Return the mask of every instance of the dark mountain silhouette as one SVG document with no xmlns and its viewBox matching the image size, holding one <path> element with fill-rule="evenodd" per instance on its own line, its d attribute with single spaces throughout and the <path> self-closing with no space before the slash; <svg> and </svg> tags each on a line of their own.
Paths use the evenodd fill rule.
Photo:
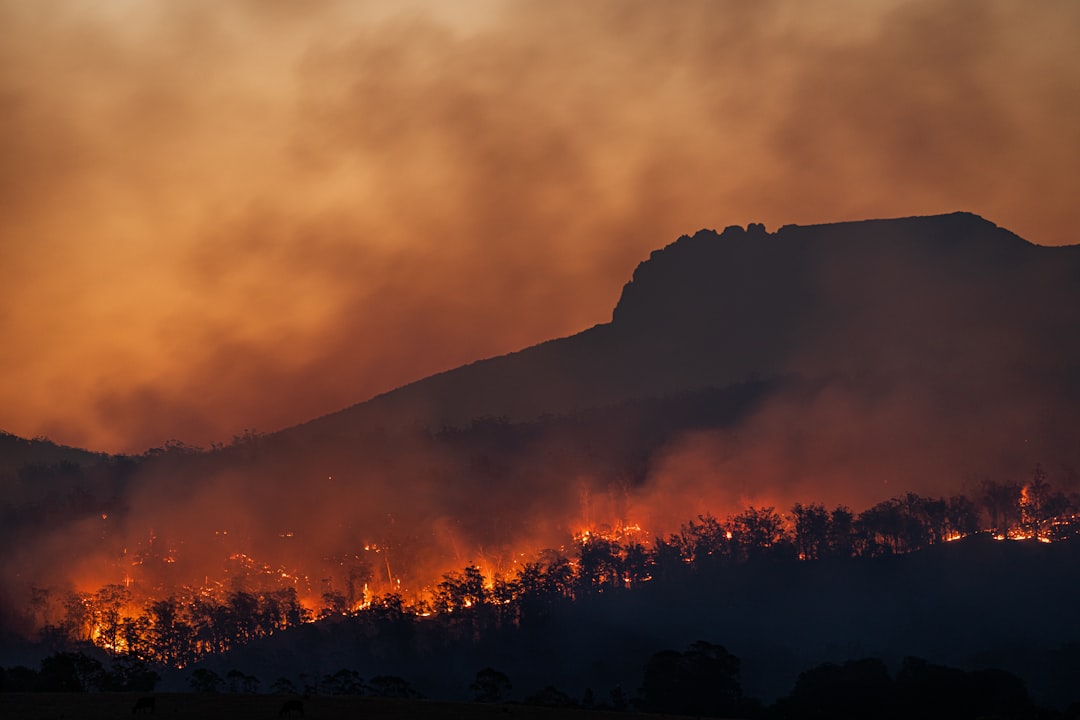
<svg viewBox="0 0 1080 720">
<path fill-rule="evenodd" d="M 683 236 L 639 265 L 615 308 L 612 321 L 568 337 L 438 374 L 310 423 L 293 432 L 333 434 L 351 426 L 417 423 L 436 428 L 486 415 L 521 420 L 704 387 L 723 387 L 749 378 L 788 373 L 815 375 L 853 374 L 900 378 L 989 390 L 1041 378 L 1063 380 L 1074 397 L 1080 384 L 1080 246 L 1039 247 L 971 213 L 783 228 L 772 234 L 755 224 Z"/>
</svg>

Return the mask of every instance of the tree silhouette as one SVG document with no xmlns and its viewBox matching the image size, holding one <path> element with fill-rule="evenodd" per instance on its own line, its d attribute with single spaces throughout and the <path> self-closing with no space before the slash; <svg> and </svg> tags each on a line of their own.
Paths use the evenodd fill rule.
<svg viewBox="0 0 1080 720">
<path fill-rule="evenodd" d="M 619 587 L 622 582 L 622 564 L 620 556 L 621 548 L 617 542 L 598 535 L 588 535 L 578 545 L 579 559 L 577 579 L 577 588 L 579 593 L 601 592 L 605 590 Z"/>
<path fill-rule="evenodd" d="M 668 650 L 655 653 L 646 664 L 640 694 L 640 706 L 647 711 L 692 715 L 716 716 L 735 715 L 742 706 L 739 659 L 721 646 L 698 640 L 683 653 Z"/>
<path fill-rule="evenodd" d="M 25 666 L 19 665 L 7 669 L 4 674 L 4 688 L 5 692 L 36 692 L 41 690 L 41 681 L 39 673 L 31 668 Z"/>
<path fill-rule="evenodd" d="M 880 659 L 868 659 L 848 661 L 842 665 L 827 663 L 808 670 L 800 674 L 791 693 L 777 703 L 776 712 L 777 716 L 799 718 L 803 720 L 860 720 L 864 718 L 884 718 L 896 717 L 892 711 L 895 701 L 893 695 L 893 684 L 886 667 Z"/>
<path fill-rule="evenodd" d="M 947 502 L 946 517 L 947 526 L 950 532 L 962 536 L 977 533 L 980 529 L 978 508 L 974 502 L 964 495 L 952 496 Z"/>
<path fill-rule="evenodd" d="M 131 601 L 131 594 L 127 588 L 122 585 L 112 584 L 97 590 L 90 602 L 92 621 L 97 630 L 97 640 L 107 648 L 119 648 L 123 637 L 123 607 Z"/>
<path fill-rule="evenodd" d="M 319 692 L 328 695 L 362 695 L 364 686 L 361 676 L 354 670 L 343 668 L 332 674 L 324 675 L 319 682 Z"/>
<path fill-rule="evenodd" d="M 680 557 L 696 570 L 702 570 L 720 565 L 732 555 L 732 546 L 730 528 L 722 525 L 713 515 L 706 513 L 683 525 L 678 536 L 672 536 L 673 543 L 678 547 Z"/>
<path fill-rule="evenodd" d="M 297 694 L 297 687 L 293 681 L 283 676 L 276 679 L 270 686 L 271 691 L 276 694 L 285 695 Z"/>
<path fill-rule="evenodd" d="M 666 540 L 659 537 L 655 538 L 652 555 L 655 577 L 662 583 L 671 582 L 683 576 L 688 572 L 690 567 L 683 554 L 679 536 L 672 535 Z"/>
<path fill-rule="evenodd" d="M 381 675 L 371 678 L 367 686 L 371 694 L 377 697 L 400 699 L 413 699 L 421 697 L 420 693 L 413 689 L 410 683 L 399 676 L 387 675 Z"/>
<path fill-rule="evenodd" d="M 951 720 L 955 718 L 1003 717 L 1029 717 L 1034 710 L 1023 682 L 1015 676 L 1001 670 L 986 670 L 971 672 L 933 664 L 922 659 L 909 657 L 904 660 L 895 680 L 897 707 L 905 717 L 917 716 L 934 720 Z"/>
<path fill-rule="evenodd" d="M 1001 533 L 1005 533 L 1011 528 L 1020 523 L 1019 504 L 1022 490 L 1021 486 L 1015 483 L 999 483 L 985 478 L 979 488 L 978 501 L 986 511 L 992 531 Z"/>
<path fill-rule="evenodd" d="M 549 685 L 524 699 L 524 704 L 544 707 L 559 708 L 568 708 L 577 706 L 576 700 L 564 692 L 553 686 Z"/>
<path fill-rule="evenodd" d="M 893 554 L 903 552 L 905 547 L 905 540 L 908 536 L 904 509 L 900 499 L 894 498 L 877 504 L 858 515 L 856 526 L 860 541 L 862 555 L 872 557 L 884 554 Z"/>
<path fill-rule="evenodd" d="M 784 523 L 773 507 L 757 508 L 751 506 L 742 512 L 734 516 L 731 521 L 732 531 L 732 538 L 739 552 L 739 557 L 743 559 L 754 559 L 762 556 L 769 550 L 777 547 L 784 538 Z"/>
<path fill-rule="evenodd" d="M 84 692 L 91 689 L 99 689 L 104 683 L 104 669 L 100 662 L 80 652 L 60 652 L 42 659 L 38 676 L 40 685 L 43 690 L 51 692 Z"/>
<path fill-rule="evenodd" d="M 484 579 L 479 567 L 473 565 L 465 568 L 461 573 L 451 572 L 444 574 L 443 580 L 437 587 L 435 602 L 436 608 L 442 612 L 451 612 L 480 605 L 488 601 L 488 592 L 486 588 Z"/>
<path fill-rule="evenodd" d="M 685 659 L 682 653 L 669 650 L 655 653 L 646 664 L 640 694 L 640 706 L 647 711 L 656 712 L 666 712 L 692 714 L 696 688 L 690 687 L 691 679 L 685 669 Z"/>
<path fill-rule="evenodd" d="M 651 578 L 652 560 L 648 551 L 640 542 L 630 542 L 624 548 L 624 553 L 622 565 L 623 580 L 627 588 L 636 588 Z"/>
<path fill-rule="evenodd" d="M 225 679 L 229 687 L 229 692 L 234 693 L 238 693 L 253 694 L 257 692 L 260 682 L 258 678 L 252 675 L 249 675 L 237 669 L 232 669 L 226 675 Z"/>
<path fill-rule="evenodd" d="M 113 661 L 110 669 L 105 677 L 103 690 L 132 692 L 148 692 L 153 690 L 161 678 L 159 674 L 151 669 L 143 660 L 127 655 L 119 655 Z"/>
<path fill-rule="evenodd" d="M 545 594 L 553 600 L 560 598 L 572 598 L 573 594 L 575 577 L 574 570 L 568 557 L 556 550 L 546 549 L 540 553 L 540 561 L 543 565 L 543 583 Z"/>
<path fill-rule="evenodd" d="M 854 536 L 855 524 L 853 513 L 848 507 L 838 505 L 830 514 L 827 534 L 828 538 L 827 545 L 829 557 L 850 558 L 855 552 L 855 540 Z"/>
<path fill-rule="evenodd" d="M 944 499 L 937 499 L 922 497 L 914 493 L 906 493 L 903 500 L 905 512 L 907 538 L 905 540 L 908 550 L 921 548 L 931 544 L 943 542 L 948 533 L 947 516 L 948 505 Z"/>
<path fill-rule="evenodd" d="M 148 611 L 151 631 L 147 633 L 149 642 L 152 646 L 158 661 L 168 665 L 185 665 L 195 660 L 196 654 L 191 626 L 181 618 L 181 609 L 179 601 L 172 597 L 153 603 L 149 606 Z"/>
<path fill-rule="evenodd" d="M 204 668 L 199 668 L 193 671 L 189 679 L 189 684 L 193 691 L 199 693 L 219 693 L 224 685 L 224 681 L 218 674 L 211 670 Z"/>
<path fill-rule="evenodd" d="M 1048 518 L 1045 513 L 1047 502 L 1050 496 L 1050 487 L 1046 480 L 1047 476 L 1040 463 L 1035 465 L 1030 483 L 1022 488 L 1020 501 L 1021 519 L 1025 531 L 1035 538 L 1041 538 L 1045 536 L 1045 525 Z"/>
<path fill-rule="evenodd" d="M 337 615 L 347 615 L 349 606 L 346 596 L 340 592 L 333 590 L 327 590 L 322 593 L 323 606 L 319 611 L 319 618 L 323 619 Z"/>
<path fill-rule="evenodd" d="M 805 506 L 800 503 L 796 503 L 791 510 L 794 521 L 795 545 L 800 558 L 808 560 L 816 560 L 828 554 L 829 532 L 829 515 L 824 506 L 817 504 L 812 504 Z"/>
</svg>

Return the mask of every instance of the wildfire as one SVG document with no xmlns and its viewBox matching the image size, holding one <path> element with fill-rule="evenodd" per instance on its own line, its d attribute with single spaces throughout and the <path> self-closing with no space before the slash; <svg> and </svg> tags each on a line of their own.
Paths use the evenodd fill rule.
<svg viewBox="0 0 1080 720">
<path fill-rule="evenodd" d="M 635 521 L 585 525 L 571 534 L 570 544 L 534 553 L 520 547 L 486 552 L 481 548 L 463 572 L 445 565 L 441 583 L 411 568 L 411 556 L 394 542 L 357 541 L 347 553 L 323 556 L 316 564 L 255 553 L 226 529 L 212 531 L 224 558 L 217 570 L 200 566 L 196 581 L 187 548 L 197 545 L 151 532 L 131 549 L 121 548 L 114 561 L 115 574 L 93 589 L 44 600 L 35 614 L 39 626 L 62 626 L 74 640 L 87 640 L 112 653 L 129 654 L 178 667 L 248 641 L 330 616 L 354 616 L 369 612 L 402 612 L 420 618 L 457 613 L 491 613 L 512 623 L 523 599 L 540 592 L 556 598 L 573 598 L 582 593 L 622 592 L 665 577 L 730 563 L 746 562 L 765 552 L 787 552 L 809 562 L 823 558 L 829 537 L 823 530 L 817 545 L 796 537 L 796 518 L 775 513 L 773 508 L 751 509 L 722 521 L 709 515 L 683 525 L 681 532 L 656 541 Z M 1007 527 L 988 531 L 995 540 L 1048 542 L 1080 534 L 1080 514 L 1048 515 L 1036 488 L 1027 485 L 1018 490 L 1014 516 L 1005 515 Z M 849 553 L 906 552 L 920 548 L 917 542 L 888 538 L 888 523 L 872 528 L 874 512 L 868 511 L 856 519 L 848 512 Z M 975 525 L 926 525 L 925 543 L 956 542 L 976 532 Z M 917 506 L 910 496 L 884 508 L 881 512 Z M 295 532 L 284 529 L 277 537 L 291 540 Z M 460 546 L 453 542 L 452 553 L 460 561 Z"/>
<path fill-rule="evenodd" d="M 574 532 L 572 536 L 575 543 L 580 544 L 597 539 L 609 542 L 621 542 L 648 537 L 646 533 L 639 524 L 627 522 L 612 527 L 607 525 L 595 527 L 586 527 Z"/>
</svg>

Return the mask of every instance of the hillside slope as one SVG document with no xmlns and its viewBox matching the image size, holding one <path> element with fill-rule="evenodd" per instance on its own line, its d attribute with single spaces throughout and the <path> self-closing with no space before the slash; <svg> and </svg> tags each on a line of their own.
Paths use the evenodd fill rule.
<svg viewBox="0 0 1080 720">
<path fill-rule="evenodd" d="M 758 225 L 685 235 L 640 264 L 618 302 L 610 323 L 501 357 L 484 360 L 425 379 L 301 426 L 304 433 L 336 432 L 351 425 L 422 424 L 436 429 L 485 415 L 521 420 L 704 387 L 723 387 L 756 376 L 791 373 L 816 375 L 857 374 L 893 379 L 916 377 L 919 382 L 963 385 L 1000 394 L 1035 377 L 1061 380 L 1075 393 L 1080 378 L 1080 246 L 1039 248 L 975 215 L 958 213 L 952 215 L 807 226 L 786 226 L 771 234 Z"/>
</svg>

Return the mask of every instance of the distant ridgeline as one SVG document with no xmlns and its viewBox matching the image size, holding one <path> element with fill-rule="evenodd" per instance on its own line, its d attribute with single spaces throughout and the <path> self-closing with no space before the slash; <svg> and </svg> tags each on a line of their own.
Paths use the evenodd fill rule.
<svg viewBox="0 0 1080 720">
<path fill-rule="evenodd" d="M 685 236 L 641 262 L 614 309 L 612 321 L 574 335 L 441 373 L 283 433 L 290 441 L 332 445 L 364 428 L 406 426 L 468 426 L 475 417 L 505 418 L 512 422 L 590 410 L 642 398 L 664 397 L 778 377 L 842 383 L 845 403 L 879 416 L 895 400 L 905 406 L 893 416 L 900 438 L 921 444 L 938 460 L 942 476 L 977 477 L 1002 471 L 1025 473 L 1039 460 L 1080 466 L 1073 429 L 1080 418 L 1080 246 L 1040 247 L 970 213 L 807 226 L 786 226 L 771 234 L 754 224 Z M 812 410 L 829 412 L 814 400 L 805 416 L 819 423 Z M 859 446 L 859 423 L 844 432 Z M 868 430 L 888 432 L 871 423 Z"/>
<path fill-rule="evenodd" d="M 50 467 L 63 463 L 82 464 L 89 464 L 103 460 L 108 456 L 103 453 L 97 453 L 56 444 L 45 438 L 26 439 L 0 430 L 0 476 L 18 471 L 29 466 Z"/>
</svg>

